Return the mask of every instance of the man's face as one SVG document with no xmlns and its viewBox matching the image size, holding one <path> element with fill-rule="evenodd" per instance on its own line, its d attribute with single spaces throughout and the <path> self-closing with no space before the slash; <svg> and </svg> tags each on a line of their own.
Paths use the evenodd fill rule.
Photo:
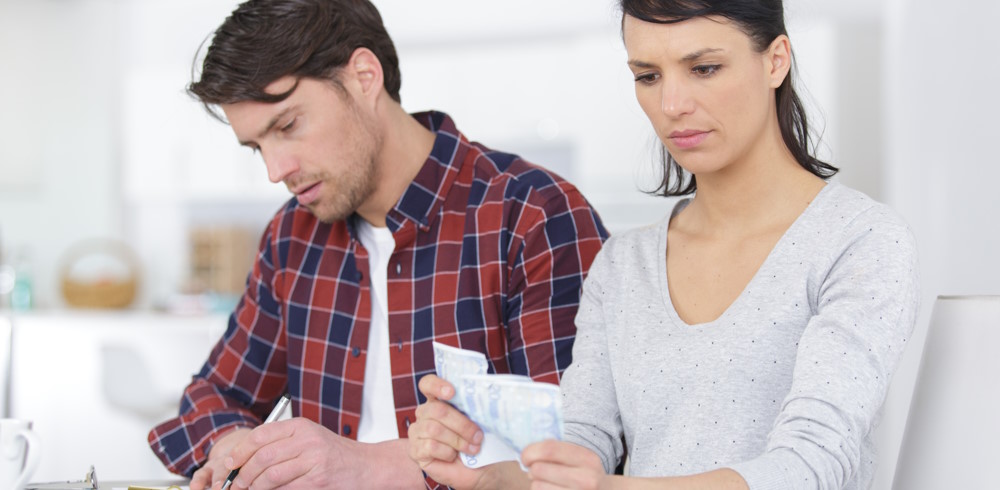
<svg viewBox="0 0 1000 490">
<path fill-rule="evenodd" d="M 377 180 L 376 156 L 382 145 L 382 135 L 373 119 L 361 112 L 350 94 L 330 81 L 303 78 L 290 96 L 278 103 L 246 101 L 221 106 L 240 143 L 260 152 L 272 182 L 283 182 L 301 204 L 307 208 L 323 222 L 332 222 L 348 217 L 372 196 Z M 283 76 L 265 88 L 268 93 L 283 93 L 295 85 L 297 79 Z"/>
</svg>

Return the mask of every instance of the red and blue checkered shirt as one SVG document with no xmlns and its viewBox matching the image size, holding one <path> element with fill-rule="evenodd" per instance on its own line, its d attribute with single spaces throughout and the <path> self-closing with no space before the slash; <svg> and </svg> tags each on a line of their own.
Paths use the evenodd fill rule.
<svg viewBox="0 0 1000 490">
<path fill-rule="evenodd" d="M 434 111 L 413 116 L 437 135 L 431 154 L 386 219 L 396 243 L 389 265 L 387 290 L 391 369 L 397 427 L 403 436 L 424 398 L 416 387 L 421 376 L 434 372 L 433 341 L 486 353 L 490 372 L 523 374 L 540 381 L 556 383 L 570 363 L 575 331 L 574 320 L 584 277 L 607 234 L 597 214 L 576 188 L 557 176 L 514 155 L 497 152 L 466 139 L 447 115 Z M 345 437 L 355 438 L 359 421 L 372 307 L 368 257 L 351 219 L 325 224 L 292 199 L 277 213 L 266 230 L 243 297 L 230 318 L 226 332 L 182 396 L 180 415 L 153 428 L 148 438 L 151 448 L 172 472 L 189 476 L 204 462 L 213 441 L 232 428 L 257 426 L 283 392 L 291 395 L 293 415 L 308 418 Z"/>
</svg>

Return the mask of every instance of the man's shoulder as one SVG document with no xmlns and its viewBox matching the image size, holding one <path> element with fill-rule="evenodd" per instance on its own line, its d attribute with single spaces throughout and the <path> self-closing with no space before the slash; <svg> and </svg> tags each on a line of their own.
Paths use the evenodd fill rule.
<svg viewBox="0 0 1000 490">
<path fill-rule="evenodd" d="M 552 170 L 541 164 L 530 161 L 514 153 L 493 149 L 477 142 L 471 142 L 474 168 L 473 178 L 490 186 L 500 186 L 506 190 L 505 195 L 522 200 L 529 197 L 546 201 L 569 194 L 579 195 L 579 191 L 574 185 Z"/>
</svg>

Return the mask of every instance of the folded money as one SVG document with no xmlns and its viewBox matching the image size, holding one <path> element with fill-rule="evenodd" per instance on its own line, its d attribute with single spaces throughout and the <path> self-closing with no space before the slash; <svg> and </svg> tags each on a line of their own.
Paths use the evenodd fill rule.
<svg viewBox="0 0 1000 490">
<path fill-rule="evenodd" d="M 519 460 L 519 454 L 527 445 L 547 439 L 562 439 L 563 423 L 558 385 L 536 382 L 526 376 L 503 374 L 487 374 L 488 364 L 485 355 L 479 352 L 457 348 L 434 342 L 436 374 L 453 385 L 457 391 L 450 403 L 464 413 L 484 431 L 484 441 L 478 455 L 461 454 L 461 459 L 466 466 L 479 467 L 500 461 Z"/>
</svg>

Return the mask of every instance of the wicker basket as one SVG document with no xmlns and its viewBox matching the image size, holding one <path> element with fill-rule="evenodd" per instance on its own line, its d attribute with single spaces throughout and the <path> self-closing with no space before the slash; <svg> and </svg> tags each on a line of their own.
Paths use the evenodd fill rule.
<svg viewBox="0 0 1000 490">
<path fill-rule="evenodd" d="M 95 239 L 74 245 L 64 256 L 60 270 L 62 294 L 67 304 L 73 307 L 118 309 L 128 307 L 135 298 L 140 278 L 138 261 L 133 251 L 124 243 L 107 239 Z M 117 261 L 126 268 L 128 274 L 124 277 L 112 277 L 92 279 L 83 279 L 73 276 L 74 269 L 80 262 L 96 255 L 102 255 Z"/>
</svg>

